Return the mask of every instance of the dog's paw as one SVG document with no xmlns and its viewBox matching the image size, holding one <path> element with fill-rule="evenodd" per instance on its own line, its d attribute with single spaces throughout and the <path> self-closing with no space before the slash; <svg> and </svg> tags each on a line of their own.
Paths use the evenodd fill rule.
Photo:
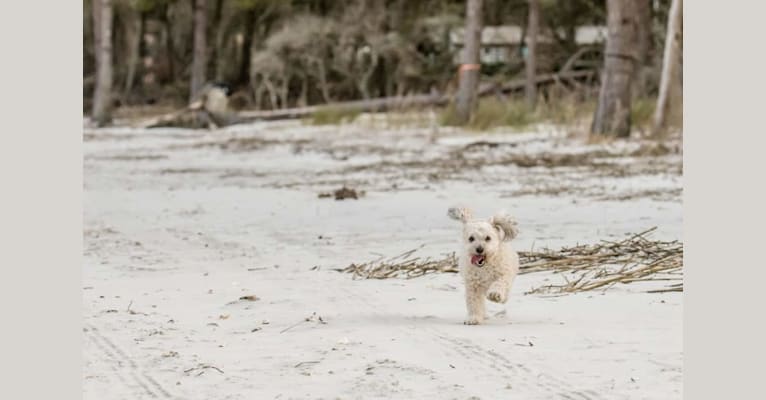
<svg viewBox="0 0 766 400">
<path fill-rule="evenodd" d="M 474 317 L 470 317 L 464 321 L 464 324 L 467 325 L 477 325 L 481 323 L 482 321 L 478 318 Z"/>
<path fill-rule="evenodd" d="M 504 303 L 505 301 L 502 294 L 500 292 L 494 291 L 490 291 L 487 295 L 487 299 L 493 302 L 498 303 Z"/>
</svg>

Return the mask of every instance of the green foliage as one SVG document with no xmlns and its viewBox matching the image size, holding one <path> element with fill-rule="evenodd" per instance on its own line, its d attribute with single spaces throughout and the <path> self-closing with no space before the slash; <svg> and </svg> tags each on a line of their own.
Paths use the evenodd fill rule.
<svg viewBox="0 0 766 400">
<path fill-rule="evenodd" d="M 135 10 L 141 12 L 149 12 L 153 10 L 158 6 L 168 4 L 174 0 L 130 0 L 129 2 L 131 7 Z"/>
<path fill-rule="evenodd" d="M 132 5 L 134 9 L 140 12 L 147 12 L 152 10 L 155 6 L 156 1 L 152 0 L 137 0 L 132 2 Z"/>
<path fill-rule="evenodd" d="M 518 129 L 524 128 L 536 121 L 536 116 L 534 110 L 527 106 L 525 102 L 517 100 L 502 101 L 496 98 L 488 98 L 480 101 L 476 110 L 468 126 L 480 130 L 486 130 L 498 126 L 506 126 Z"/>
<path fill-rule="evenodd" d="M 654 112 L 656 105 L 656 100 L 652 98 L 637 98 L 632 102 L 631 115 L 631 122 L 633 129 L 642 132 L 648 132 L 651 127 Z"/>
<path fill-rule="evenodd" d="M 561 126 L 566 126 L 570 129 L 586 129 L 590 124 L 597 105 L 596 99 L 583 93 L 549 88 L 546 93 L 539 93 L 538 103 L 534 109 L 530 108 L 521 96 L 506 100 L 502 100 L 495 97 L 481 99 L 472 117 L 468 123 L 462 126 L 481 131 L 490 130 L 497 127 L 504 127 L 516 130 L 528 128 L 532 125 L 540 123 L 548 123 Z M 642 129 L 649 127 L 654 107 L 654 101 L 650 99 L 639 99 L 634 104 L 634 121 L 638 121 Z M 439 113 L 439 123 L 444 126 L 461 126 L 457 121 L 454 105 L 450 104 Z"/>
<path fill-rule="evenodd" d="M 445 126 L 458 126 L 460 125 L 459 121 L 457 117 L 454 103 L 450 103 L 448 106 L 443 109 L 439 116 L 439 121 L 440 125 Z"/>
<path fill-rule="evenodd" d="M 597 102 L 595 98 L 589 98 L 583 99 L 582 96 L 575 93 L 552 90 L 548 95 L 548 101 L 541 101 L 538 105 L 538 112 L 552 123 L 560 125 L 572 125 L 582 123 L 589 123 L 597 107 Z"/>
<path fill-rule="evenodd" d="M 206 79 L 225 83 L 243 100 L 245 108 L 274 109 L 381 97 L 449 91 L 456 82 L 455 47 L 450 40 L 451 30 L 464 27 L 465 0 L 372 1 L 368 0 L 209 0 L 207 10 L 209 61 Z M 193 58 L 193 0 L 114 0 L 114 88 L 127 88 L 119 95 L 122 104 L 171 103 L 186 101 L 187 94 L 175 87 L 188 87 L 190 74 L 187 67 Z M 605 0 L 540 0 L 542 29 L 552 37 L 542 48 L 538 62 L 539 74 L 555 72 L 557 66 L 574 53 L 574 29 L 578 26 L 605 23 Z M 541 100 L 534 112 L 520 102 L 482 99 L 469 126 L 478 129 L 490 129 L 495 126 L 523 127 L 542 119 L 563 124 L 592 117 L 594 102 L 553 94 L 550 104 Z M 484 5 L 485 25 L 526 24 L 528 0 L 485 0 Z M 502 83 L 523 74 L 524 63 L 514 55 L 509 62 L 482 66 L 482 82 L 496 81 Z M 92 0 L 84 0 L 84 77 L 93 82 L 94 70 Z M 659 49 L 662 45 L 669 1 L 662 1 L 653 15 L 654 38 Z M 634 125 L 640 129 L 651 119 L 653 105 L 640 98 L 632 108 Z M 318 111 L 314 123 L 331 123 L 355 117 L 331 109 Z M 442 125 L 456 125 L 454 107 L 449 106 L 439 115 Z M 146 58 L 152 61 L 150 66 L 142 64 Z M 92 90 L 86 88 L 85 96 L 91 96 Z M 650 74 L 650 83 L 659 79 Z M 141 57 L 130 57 L 138 51 Z"/>
<path fill-rule="evenodd" d="M 331 106 L 327 106 L 320 108 L 314 112 L 307 122 L 314 125 L 332 125 L 353 122 L 361 113 L 360 111 Z"/>
<path fill-rule="evenodd" d="M 510 127 L 516 129 L 522 129 L 534 123 L 539 122 L 539 117 L 535 111 L 526 105 L 523 101 L 514 99 L 505 101 L 495 98 L 488 98 L 480 100 L 474 113 L 467 125 L 469 128 L 483 131 L 498 127 Z M 455 110 L 454 105 L 450 105 L 443 110 L 440 116 L 440 121 L 442 125 L 451 126 L 459 125 Z"/>
<path fill-rule="evenodd" d="M 290 3 L 280 0 L 235 0 L 234 5 L 238 8 L 242 10 L 254 10 L 260 8 L 266 8 L 274 6 L 285 5 L 290 5 L 285 3 Z"/>
</svg>

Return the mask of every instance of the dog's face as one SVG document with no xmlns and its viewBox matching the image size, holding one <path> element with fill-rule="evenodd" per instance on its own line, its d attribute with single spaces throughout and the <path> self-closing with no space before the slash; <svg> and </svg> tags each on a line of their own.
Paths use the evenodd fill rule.
<svg viewBox="0 0 766 400">
<path fill-rule="evenodd" d="M 497 252 L 501 241 L 500 235 L 498 229 L 487 221 L 473 221 L 464 224 L 463 235 L 463 242 L 466 253 L 469 257 L 472 264 L 481 267 L 485 264 L 486 258 L 491 257 Z"/>
<path fill-rule="evenodd" d="M 516 221 L 510 216 L 504 213 L 499 213 L 487 220 L 476 220 L 472 218 L 472 212 L 466 208 L 450 208 L 448 211 L 448 216 L 463 223 L 463 241 L 466 253 L 469 256 L 471 264 L 480 267 L 484 266 L 486 259 L 491 257 L 499 251 L 502 240 L 508 241 L 517 236 L 518 232 Z"/>
</svg>

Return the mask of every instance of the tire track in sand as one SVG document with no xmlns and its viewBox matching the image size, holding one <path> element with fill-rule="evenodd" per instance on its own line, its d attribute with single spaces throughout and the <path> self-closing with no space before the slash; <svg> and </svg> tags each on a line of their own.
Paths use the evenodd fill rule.
<svg viewBox="0 0 766 400">
<path fill-rule="evenodd" d="M 490 349 L 485 348 L 468 339 L 456 336 L 432 327 L 407 332 L 410 337 L 423 333 L 429 336 L 418 339 L 425 343 L 434 343 L 434 341 L 441 343 L 441 348 L 445 353 L 459 356 L 471 367 L 498 378 L 502 381 L 507 381 L 512 384 L 512 388 L 529 393 L 537 393 L 545 399 L 580 400 L 605 400 L 602 396 L 590 389 L 582 390 L 562 379 L 543 372 L 541 368 L 532 365 L 528 363 L 524 364 L 511 362 L 508 358 Z M 383 316 L 383 310 L 379 304 L 372 302 L 368 296 L 356 292 L 350 288 L 344 286 L 343 290 L 352 297 L 367 305 L 374 315 Z"/>
<path fill-rule="evenodd" d="M 94 344 L 100 351 L 103 359 L 109 365 L 114 376 L 130 391 L 129 396 L 133 398 L 172 399 L 176 398 L 166 389 L 150 374 L 141 370 L 133 359 L 128 354 L 105 335 L 96 327 L 91 324 L 86 324 L 84 331 L 86 340 L 90 343 Z"/>
</svg>

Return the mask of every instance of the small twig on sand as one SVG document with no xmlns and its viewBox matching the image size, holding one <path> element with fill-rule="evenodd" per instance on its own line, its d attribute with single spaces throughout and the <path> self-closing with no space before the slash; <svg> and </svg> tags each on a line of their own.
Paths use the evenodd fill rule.
<svg viewBox="0 0 766 400">
<path fill-rule="evenodd" d="M 296 368 L 297 368 L 303 365 L 310 364 L 315 364 L 321 362 L 319 361 L 302 361 L 304 362 L 300 362 L 293 367 Z"/>
<path fill-rule="evenodd" d="M 195 370 L 202 369 L 200 370 L 210 369 L 214 369 L 223 374 L 224 374 L 224 371 L 223 371 L 219 368 L 215 366 L 206 364 L 200 364 L 196 367 L 190 368 L 183 372 L 188 374 L 188 373 Z"/>
<path fill-rule="evenodd" d="M 303 323 L 313 321 L 316 316 L 317 318 L 316 312 L 313 312 L 311 316 L 307 317 L 300 321 L 286 328 L 279 332 L 280 334 L 285 332 Z M 326 323 L 322 318 L 320 315 L 318 318 L 319 323 L 323 324 L 327 324 Z"/>
<path fill-rule="evenodd" d="M 132 299 L 127 307 L 126 312 L 127 312 L 132 315 L 147 315 L 146 313 L 135 311 L 131 309 L 131 308 L 133 301 Z"/>
<path fill-rule="evenodd" d="M 302 320 L 286 328 L 281 331 L 280 330 L 280 334 L 285 332 L 305 322 L 306 322 L 306 320 Z"/>
</svg>

